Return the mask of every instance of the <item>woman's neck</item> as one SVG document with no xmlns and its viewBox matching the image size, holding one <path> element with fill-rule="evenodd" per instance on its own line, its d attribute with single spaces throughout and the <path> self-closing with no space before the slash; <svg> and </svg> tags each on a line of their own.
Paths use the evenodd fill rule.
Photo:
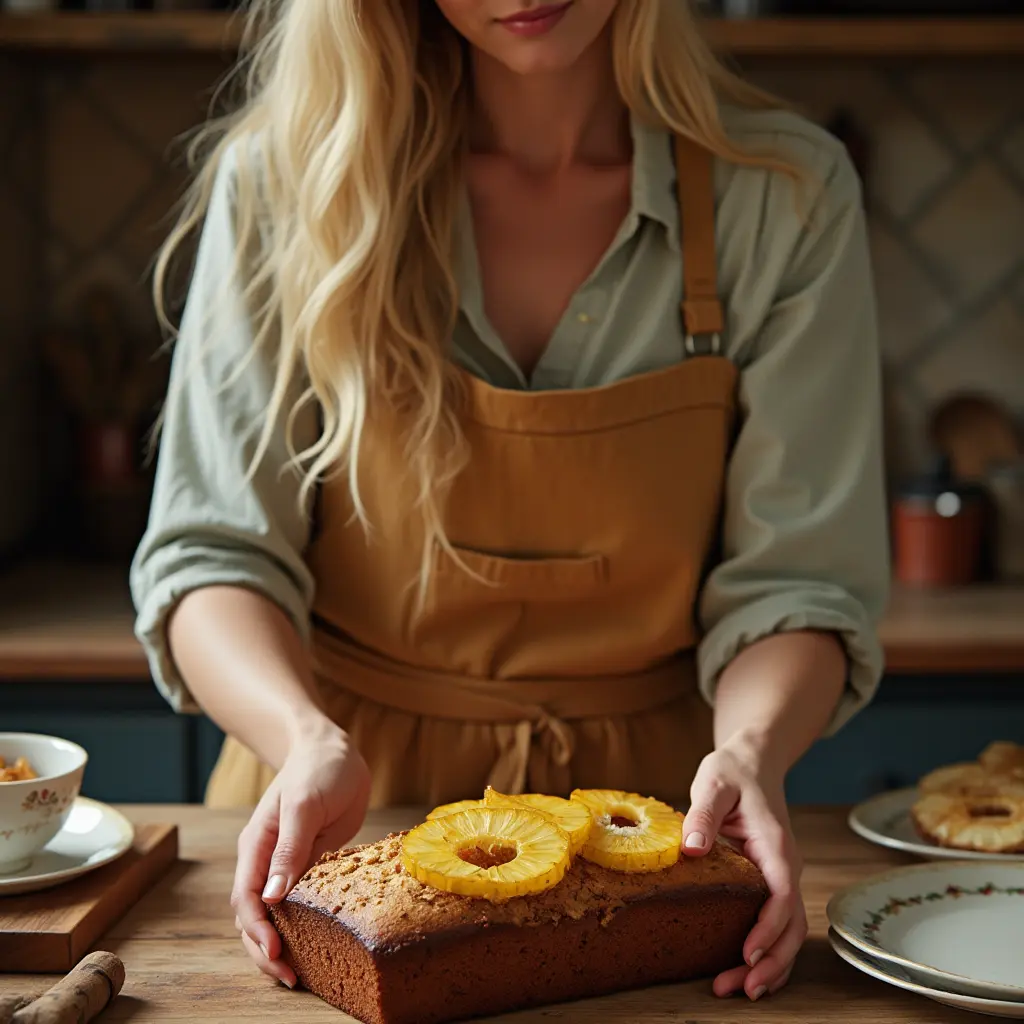
<svg viewBox="0 0 1024 1024">
<path fill-rule="evenodd" d="M 621 164 L 631 157 L 631 140 L 628 111 L 618 93 L 611 69 L 610 43 L 603 39 L 583 55 L 572 68 L 552 74 L 519 75 L 485 54 L 473 51 L 474 97 L 470 142 L 471 152 L 504 157 L 531 174 L 552 175 L 577 163 L 596 165 Z"/>
</svg>

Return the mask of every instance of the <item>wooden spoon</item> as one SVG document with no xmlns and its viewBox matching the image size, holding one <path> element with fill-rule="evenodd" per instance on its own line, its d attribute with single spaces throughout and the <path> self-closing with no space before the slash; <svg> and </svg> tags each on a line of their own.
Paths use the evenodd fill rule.
<svg viewBox="0 0 1024 1024">
<path fill-rule="evenodd" d="M 1012 416 L 998 401 L 988 396 L 972 393 L 962 393 L 951 396 L 936 409 L 931 419 L 929 434 L 933 445 L 949 458 L 954 478 L 966 480 L 982 480 L 994 465 L 1016 461 L 1024 456 L 1024 449 Z"/>
</svg>

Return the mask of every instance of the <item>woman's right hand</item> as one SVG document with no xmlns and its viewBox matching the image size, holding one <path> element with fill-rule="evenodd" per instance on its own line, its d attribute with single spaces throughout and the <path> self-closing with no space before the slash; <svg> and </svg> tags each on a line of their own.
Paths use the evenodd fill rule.
<svg viewBox="0 0 1024 1024">
<path fill-rule="evenodd" d="M 231 902 L 245 947 L 261 970 L 291 988 L 296 985 L 296 975 L 282 956 L 282 940 L 268 919 L 266 904 L 280 903 L 320 854 L 344 847 L 361 828 L 369 802 L 370 772 L 363 759 L 342 731 L 332 725 L 296 743 L 239 836 L 237 863 Z"/>
</svg>

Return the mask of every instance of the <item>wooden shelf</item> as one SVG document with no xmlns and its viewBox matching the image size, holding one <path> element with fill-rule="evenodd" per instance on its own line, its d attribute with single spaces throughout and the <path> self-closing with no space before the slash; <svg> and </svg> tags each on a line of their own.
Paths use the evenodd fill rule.
<svg viewBox="0 0 1024 1024">
<path fill-rule="evenodd" d="M 137 12 L 117 13 L 0 14 L 0 49 L 62 52 L 101 52 L 232 53 L 241 41 L 242 21 L 238 16 L 213 12 L 176 12 L 170 13 Z"/>
<path fill-rule="evenodd" d="M 43 679 L 75 681 L 148 679 L 147 662 L 133 632 L 134 614 L 125 570 L 45 563 L 25 566 L 0 577 L 0 680 Z"/>
<path fill-rule="evenodd" d="M 819 18 L 780 18 L 709 22 L 711 41 L 721 51 L 738 56 L 974 56 L 1015 55 L 1024 53 L 1024 17 L 1002 18 L 855 18 L 841 19 Z"/>
<path fill-rule="evenodd" d="M 739 56 L 964 56 L 1024 54 L 1024 17 L 938 18 L 787 18 L 736 20 L 708 19 L 711 41 L 721 51 Z M 0 14 L 0 49 L 63 52 L 161 52 L 230 53 L 240 41 L 243 22 L 238 15 L 211 12 L 81 14 Z"/>
<path fill-rule="evenodd" d="M 940 591 L 915 591 L 902 588 L 895 589 L 880 631 L 889 670 L 895 673 L 1017 673 L 1024 679 L 1024 587 L 981 585 Z"/>
<path fill-rule="evenodd" d="M 66 681 L 121 680 L 149 681 L 147 661 L 133 634 L 134 615 L 125 570 L 51 564 L 25 566 L 0 578 L 0 682 L 30 679 L 49 679 Z M 890 671 L 895 674 L 1002 673 L 1024 675 L 1024 587 L 979 586 L 939 592 L 914 592 L 897 587 L 880 631 Z"/>
</svg>

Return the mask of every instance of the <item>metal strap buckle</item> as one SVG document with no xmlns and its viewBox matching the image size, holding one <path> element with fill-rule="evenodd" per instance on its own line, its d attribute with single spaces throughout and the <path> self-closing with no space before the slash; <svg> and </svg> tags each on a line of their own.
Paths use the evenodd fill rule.
<svg viewBox="0 0 1024 1024">
<path fill-rule="evenodd" d="M 685 338 L 684 343 L 685 350 L 689 355 L 708 354 L 719 354 L 721 347 L 721 341 L 719 332 L 715 332 L 711 334 L 701 334 L 700 337 L 704 339 L 708 339 L 708 347 L 706 351 L 702 352 L 698 352 L 695 336 L 688 333 Z"/>
</svg>

